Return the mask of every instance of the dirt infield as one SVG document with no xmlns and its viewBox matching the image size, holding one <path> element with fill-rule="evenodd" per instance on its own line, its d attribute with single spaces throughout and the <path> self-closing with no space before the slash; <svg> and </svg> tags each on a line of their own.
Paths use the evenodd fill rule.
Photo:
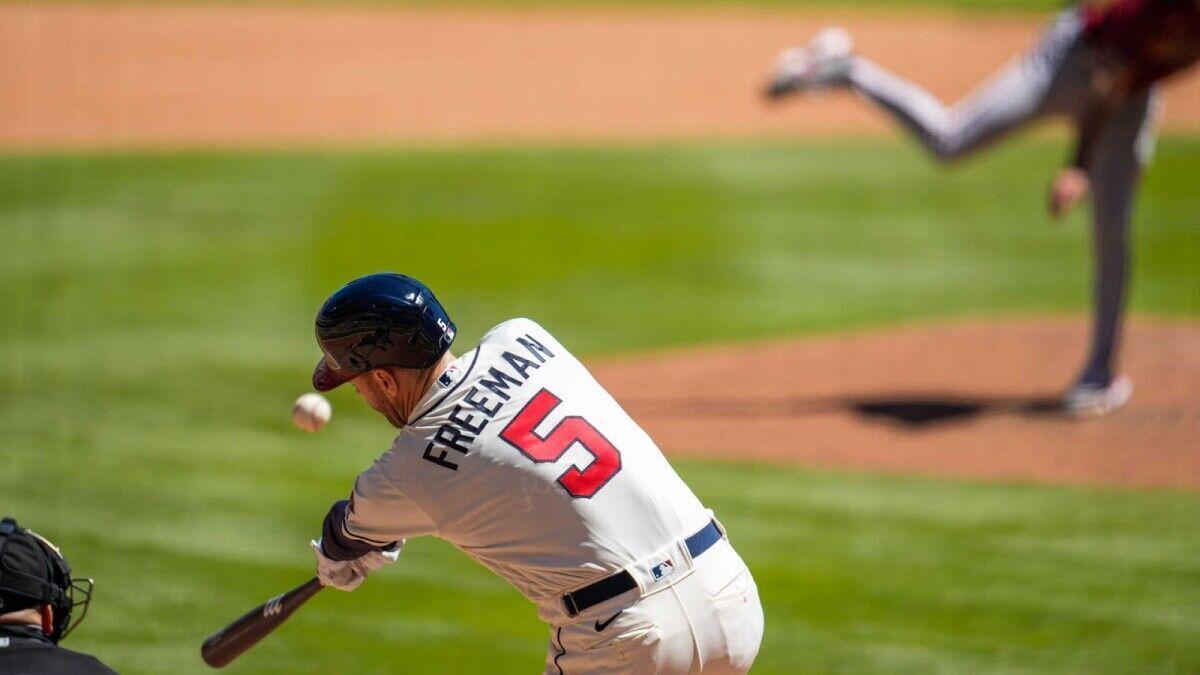
<svg viewBox="0 0 1200 675">
<path fill-rule="evenodd" d="M 1074 374 L 1086 344 L 1087 326 L 1084 320 L 1054 319 L 940 325 L 875 331 L 847 336 L 690 349 L 684 352 L 607 360 L 593 365 L 593 371 L 661 445 L 675 455 L 727 457 L 731 454 L 764 460 L 901 473 L 1059 483 L 1200 488 L 1200 324 L 1134 320 L 1127 334 L 1125 368 L 1136 384 L 1132 402 L 1107 418 L 1072 420 L 1057 410 L 1055 399 Z"/>
<path fill-rule="evenodd" d="M 831 22 L 852 28 L 862 52 L 922 81 L 943 98 L 957 97 L 1033 40 L 1045 17 L 1010 18 L 917 13 L 886 15 L 841 11 L 635 10 L 477 12 L 355 8 L 0 4 L 0 148 L 196 145 L 271 145 L 381 141 L 399 142 L 544 139 L 701 137 L 731 135 L 796 136 L 893 133 L 878 114 L 846 95 L 767 108 L 757 96 L 764 70 L 777 51 Z M 1174 130 L 1200 130 L 1200 73 L 1171 85 L 1164 125 Z"/>
</svg>

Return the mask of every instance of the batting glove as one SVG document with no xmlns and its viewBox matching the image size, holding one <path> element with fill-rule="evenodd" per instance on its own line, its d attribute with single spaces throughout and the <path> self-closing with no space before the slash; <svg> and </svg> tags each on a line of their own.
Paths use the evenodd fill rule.
<svg viewBox="0 0 1200 675">
<path fill-rule="evenodd" d="M 356 559 L 345 561 L 337 561 L 327 558 L 322 552 L 320 539 L 310 542 L 317 557 L 317 575 L 322 585 L 349 592 L 358 588 L 369 573 L 383 568 L 396 562 L 404 543 L 402 540 L 391 548 L 383 551 L 372 551 Z"/>
</svg>

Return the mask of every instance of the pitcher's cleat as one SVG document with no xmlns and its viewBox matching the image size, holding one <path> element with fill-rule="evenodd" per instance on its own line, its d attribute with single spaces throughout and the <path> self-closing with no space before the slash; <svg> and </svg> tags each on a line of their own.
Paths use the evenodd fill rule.
<svg viewBox="0 0 1200 675">
<path fill-rule="evenodd" d="M 787 49 L 777 57 L 766 92 L 768 98 L 777 99 L 796 91 L 812 91 L 847 85 L 853 51 L 853 43 L 848 33 L 841 28 L 831 27 L 822 30 L 813 37 L 807 46 Z"/>
<path fill-rule="evenodd" d="M 1133 387 L 1131 380 L 1125 376 L 1119 376 L 1106 385 L 1081 382 L 1072 387 L 1063 398 L 1064 411 L 1075 417 L 1091 417 L 1103 415 L 1112 412 L 1126 403 L 1131 396 Z"/>
</svg>

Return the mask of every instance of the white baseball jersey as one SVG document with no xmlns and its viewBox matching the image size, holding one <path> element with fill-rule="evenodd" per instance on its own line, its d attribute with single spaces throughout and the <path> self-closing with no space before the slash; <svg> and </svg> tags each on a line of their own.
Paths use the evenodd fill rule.
<svg viewBox="0 0 1200 675">
<path fill-rule="evenodd" d="M 561 594 L 640 563 L 653 564 L 658 552 L 703 528 L 713 517 L 671 467 L 653 441 L 557 340 L 530 319 L 513 319 L 493 328 L 475 349 L 456 359 L 415 408 L 412 419 L 385 454 L 358 477 L 343 527 L 348 536 L 377 545 L 425 534 L 445 539 L 506 580 L 537 605 L 542 619 L 552 624 L 565 620 Z"/>
</svg>

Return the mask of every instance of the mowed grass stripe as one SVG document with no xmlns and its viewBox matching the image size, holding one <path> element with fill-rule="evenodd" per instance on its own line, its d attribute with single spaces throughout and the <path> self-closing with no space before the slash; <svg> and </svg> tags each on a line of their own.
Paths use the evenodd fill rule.
<svg viewBox="0 0 1200 675">
<path fill-rule="evenodd" d="M 0 337 L 49 331 L 60 336 L 25 357 L 57 363 L 87 351 L 61 340 L 83 341 L 104 351 L 97 360 L 125 367 L 143 357 L 123 348 L 126 336 L 153 333 L 157 343 L 194 351 L 201 342 L 245 362 L 291 364 L 291 349 L 307 342 L 312 308 L 331 288 L 358 273 L 399 268 L 428 280 L 454 311 L 466 336 L 478 335 L 496 321 L 522 313 L 549 321 L 566 342 L 587 353 L 844 328 L 901 319 L 1014 310 L 1085 309 L 1089 304 L 1090 240 L 1082 211 L 1063 224 L 1052 224 L 1043 213 L 1045 186 L 1068 148 L 1050 140 L 1011 144 L 953 171 L 933 165 L 907 143 L 879 143 L 477 151 L 0 158 L 0 230 L 13 245 L 5 249 L 0 298 L 22 318 L 0 329 Z M 1189 179 L 1200 163 L 1200 141 L 1166 139 L 1148 176 L 1135 227 L 1134 310 L 1180 315 L 1200 314 L 1200 279 L 1191 264 L 1200 248 L 1199 209 Z M 272 328 L 273 340 L 244 341 L 236 328 Z"/>
<path fill-rule="evenodd" d="M 782 471 L 777 468 L 686 464 L 689 481 L 718 508 L 740 549 L 747 549 L 768 608 L 768 638 L 761 663 L 772 672 L 1135 672 L 1185 672 L 1197 662 L 1190 643 L 1200 632 L 1200 614 L 1193 610 L 1200 591 L 1195 495 L 1163 494 L 956 483 L 868 476 Z"/>
</svg>

